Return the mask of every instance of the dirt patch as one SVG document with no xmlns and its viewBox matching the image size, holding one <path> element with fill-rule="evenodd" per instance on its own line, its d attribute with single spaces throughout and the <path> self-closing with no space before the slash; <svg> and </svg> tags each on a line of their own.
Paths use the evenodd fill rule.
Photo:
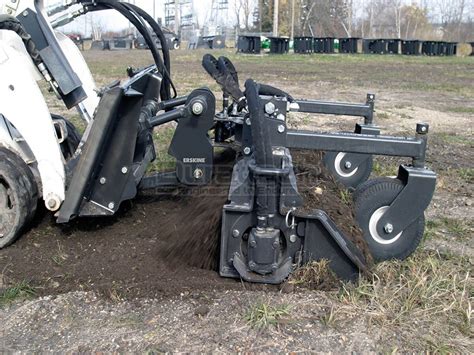
<svg viewBox="0 0 474 355">
<path fill-rule="evenodd" d="M 118 214 L 112 218 L 80 219 L 65 226 L 56 225 L 52 216 L 44 212 L 40 213 L 33 228 L 14 245 L 0 252 L 0 268 L 11 283 L 26 280 L 38 289 L 39 295 L 58 294 L 79 290 L 96 291 L 109 296 L 132 297 L 156 297 L 179 294 L 190 290 L 241 289 L 240 283 L 234 280 L 220 278 L 216 272 L 219 252 L 220 222 L 222 207 L 226 201 L 233 166 L 234 156 L 227 152 L 217 160 L 218 171 L 212 184 L 204 190 L 199 188 L 158 191 L 142 195 L 132 202 L 124 204 Z M 359 231 L 354 221 L 351 204 L 341 200 L 340 187 L 325 173 L 320 161 L 322 157 L 315 153 L 298 152 L 294 155 L 302 194 L 306 202 L 304 209 L 309 210 L 319 208 L 325 209 L 346 234 L 352 236 L 357 244 L 364 250 Z M 261 285 L 246 285 L 252 289 L 279 289 L 275 287 Z M 313 186 L 322 189 L 322 194 L 316 193 Z"/>
<path fill-rule="evenodd" d="M 324 153 L 316 151 L 301 151 L 297 150 L 292 153 L 298 182 L 298 188 L 304 199 L 304 206 L 300 209 L 308 214 L 316 208 L 323 209 L 342 231 L 363 253 L 369 265 L 373 263 L 371 255 L 366 242 L 363 238 L 363 234 L 355 219 L 355 212 L 352 197 L 348 190 L 342 185 L 336 181 L 329 171 L 323 166 L 322 159 Z"/>
</svg>

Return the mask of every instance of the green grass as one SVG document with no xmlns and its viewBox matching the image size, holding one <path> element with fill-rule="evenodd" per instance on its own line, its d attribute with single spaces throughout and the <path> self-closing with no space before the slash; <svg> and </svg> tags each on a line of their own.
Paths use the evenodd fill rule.
<svg viewBox="0 0 474 355">
<path fill-rule="evenodd" d="M 170 126 L 166 126 L 155 130 L 153 136 L 155 144 L 156 156 L 156 160 L 150 164 L 148 168 L 148 172 L 169 171 L 175 169 L 176 159 L 168 154 L 168 149 L 174 134 L 175 129 Z"/>
<path fill-rule="evenodd" d="M 283 321 L 289 317 L 291 313 L 291 307 L 288 305 L 270 305 L 266 303 L 259 302 L 248 309 L 245 315 L 245 319 L 250 326 L 257 329 L 262 330 L 268 328 L 272 326 L 277 327 L 283 323 Z"/>
<path fill-rule="evenodd" d="M 472 138 L 457 134 L 458 133 L 438 132 L 440 133 L 436 133 L 436 136 L 446 143 L 451 144 L 467 145 L 471 145 L 474 144 L 474 140 Z"/>
<path fill-rule="evenodd" d="M 458 170 L 458 173 L 461 179 L 462 179 L 469 183 L 473 184 L 474 182 L 474 169 L 472 168 L 462 168 Z"/>
<path fill-rule="evenodd" d="M 0 307 L 8 305 L 16 301 L 27 299 L 32 297 L 36 295 L 36 291 L 35 288 L 25 281 L 23 281 L 7 288 L 0 293 Z"/>
<path fill-rule="evenodd" d="M 468 107 L 459 106 L 455 107 L 449 107 L 446 109 L 448 112 L 461 113 L 474 114 L 474 107 Z"/>
</svg>

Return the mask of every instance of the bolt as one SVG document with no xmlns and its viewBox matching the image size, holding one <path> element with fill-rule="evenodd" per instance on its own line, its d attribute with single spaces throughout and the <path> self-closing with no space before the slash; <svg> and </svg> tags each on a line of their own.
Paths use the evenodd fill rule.
<svg viewBox="0 0 474 355">
<path fill-rule="evenodd" d="M 199 102 L 195 102 L 192 106 L 192 111 L 194 115 L 201 115 L 204 111 L 204 106 L 201 102 L 197 101 Z"/>
<path fill-rule="evenodd" d="M 252 269 L 256 267 L 256 263 L 254 261 L 250 261 L 249 263 L 249 267 Z"/>
<path fill-rule="evenodd" d="M 100 184 L 102 185 L 106 184 L 106 179 L 107 178 L 103 177 L 101 178 L 100 179 Z"/>
<path fill-rule="evenodd" d="M 285 115 L 281 113 L 277 115 L 277 119 L 283 121 L 285 121 Z"/>
<path fill-rule="evenodd" d="M 272 102 L 268 102 L 265 106 L 265 112 L 270 115 L 274 113 L 276 108 L 274 104 Z"/>
<path fill-rule="evenodd" d="M 233 264 L 234 259 L 232 258 L 231 257 L 228 261 L 229 264 Z"/>
<path fill-rule="evenodd" d="M 295 243 L 297 240 L 297 236 L 293 234 L 289 237 L 291 243 Z"/>
<path fill-rule="evenodd" d="M 392 233 L 394 229 L 392 224 L 388 223 L 384 226 L 384 229 L 385 233 L 390 234 Z"/>
<path fill-rule="evenodd" d="M 240 231 L 236 229 L 234 229 L 232 233 L 233 237 L 237 238 L 240 234 Z"/>
<path fill-rule="evenodd" d="M 243 149 L 245 155 L 250 155 L 251 151 L 250 147 L 245 147 L 244 150 Z"/>
<path fill-rule="evenodd" d="M 249 116 L 248 119 L 247 117 L 245 121 L 246 123 L 246 124 L 250 126 L 251 125 L 251 121 Z"/>
<path fill-rule="evenodd" d="M 54 210 L 56 206 L 57 203 L 55 199 L 49 199 L 47 202 L 48 207 L 50 210 Z"/>
<path fill-rule="evenodd" d="M 344 166 L 345 166 L 346 169 L 351 169 L 352 165 L 353 164 L 349 161 L 347 161 Z"/>
<path fill-rule="evenodd" d="M 115 208 L 115 204 L 112 202 L 111 201 L 108 205 L 108 207 L 111 211 L 112 210 Z"/>
<path fill-rule="evenodd" d="M 128 172 L 128 168 L 127 167 L 123 167 L 121 170 L 121 171 L 123 174 L 127 174 Z"/>
<path fill-rule="evenodd" d="M 194 173 L 193 175 L 195 179 L 201 179 L 203 176 L 203 171 L 200 169 L 195 169 Z"/>
<path fill-rule="evenodd" d="M 251 248 L 256 248 L 257 244 L 255 240 L 251 240 L 249 244 Z"/>
<path fill-rule="evenodd" d="M 279 248 L 280 244 L 279 241 L 275 241 L 273 244 L 273 246 L 275 249 Z"/>
<path fill-rule="evenodd" d="M 274 263 L 272 266 L 272 271 L 274 271 L 278 270 L 278 264 Z"/>
<path fill-rule="evenodd" d="M 285 126 L 283 125 L 279 125 L 278 128 L 278 132 L 280 133 L 284 133 L 285 131 Z"/>
<path fill-rule="evenodd" d="M 27 17 L 28 15 L 28 11 L 24 11 L 23 14 L 24 17 Z"/>
</svg>

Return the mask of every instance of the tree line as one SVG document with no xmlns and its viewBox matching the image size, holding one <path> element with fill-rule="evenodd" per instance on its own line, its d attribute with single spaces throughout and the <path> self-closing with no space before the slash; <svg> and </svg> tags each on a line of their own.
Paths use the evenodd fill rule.
<svg viewBox="0 0 474 355">
<path fill-rule="evenodd" d="M 293 33 L 297 36 L 332 37 L 393 38 L 469 42 L 474 41 L 474 0 L 422 0 L 418 1 L 390 0 L 278 0 L 278 36 L 289 36 Z M 274 25 L 274 10 L 275 0 L 235 0 L 235 13 L 237 20 L 237 27 L 244 31 L 272 32 Z"/>
</svg>

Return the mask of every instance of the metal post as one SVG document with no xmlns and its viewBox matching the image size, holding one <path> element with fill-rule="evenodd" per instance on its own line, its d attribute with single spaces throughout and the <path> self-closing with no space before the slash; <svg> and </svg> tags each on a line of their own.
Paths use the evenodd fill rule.
<svg viewBox="0 0 474 355">
<path fill-rule="evenodd" d="M 279 19 L 279 0 L 274 0 L 274 9 L 273 28 L 273 36 L 277 37 L 278 35 L 279 23 L 278 25 Z"/>
<path fill-rule="evenodd" d="M 294 36 L 295 18 L 295 0 L 291 0 L 291 32 L 290 39 L 293 40 L 294 40 Z"/>
<path fill-rule="evenodd" d="M 180 0 L 175 0 L 175 33 L 178 34 L 179 34 L 180 22 L 180 14 L 181 10 L 180 5 Z"/>
<path fill-rule="evenodd" d="M 152 0 L 153 2 L 153 17 L 155 21 L 157 20 L 156 13 L 156 1 L 158 0 Z"/>
</svg>

